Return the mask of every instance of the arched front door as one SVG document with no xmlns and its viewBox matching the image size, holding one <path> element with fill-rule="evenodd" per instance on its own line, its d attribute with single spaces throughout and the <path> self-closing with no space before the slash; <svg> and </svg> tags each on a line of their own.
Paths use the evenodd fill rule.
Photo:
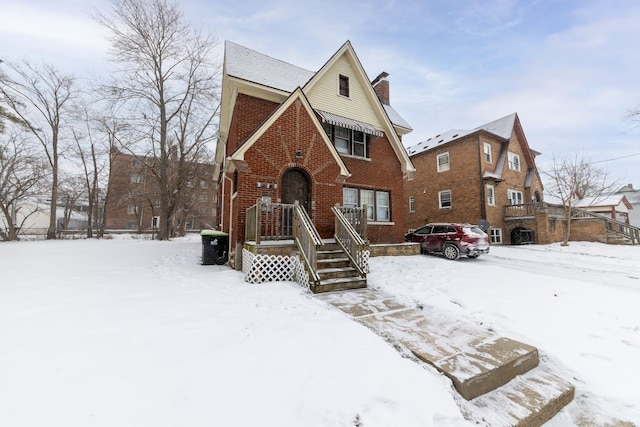
<svg viewBox="0 0 640 427">
<path fill-rule="evenodd" d="M 307 212 L 311 215 L 310 205 L 311 203 L 311 199 L 310 180 L 305 172 L 300 169 L 294 168 L 286 171 L 282 177 L 281 194 L 282 203 L 289 204 L 293 204 L 297 200 L 301 206 L 305 208 Z"/>
</svg>

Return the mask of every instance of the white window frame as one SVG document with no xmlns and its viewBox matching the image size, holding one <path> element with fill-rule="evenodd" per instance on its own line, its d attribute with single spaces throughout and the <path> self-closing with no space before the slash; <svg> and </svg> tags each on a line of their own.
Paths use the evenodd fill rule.
<svg viewBox="0 0 640 427">
<path fill-rule="evenodd" d="M 486 142 L 484 142 L 484 154 L 485 162 L 490 164 L 493 163 L 492 158 L 492 148 L 490 143 Z"/>
<path fill-rule="evenodd" d="M 446 153 L 439 154 L 437 157 L 437 171 L 440 172 L 444 172 L 450 170 L 450 161 L 449 152 L 444 152 Z M 441 157 L 443 160 L 446 156 L 446 163 L 442 162 L 441 164 Z"/>
<path fill-rule="evenodd" d="M 385 191 L 376 191 L 375 195 L 376 205 L 376 221 L 381 222 L 391 222 L 390 201 L 390 193 Z"/>
<path fill-rule="evenodd" d="M 524 203 L 524 195 L 522 191 L 508 189 L 507 192 L 508 197 L 510 206 L 511 205 L 520 205 Z"/>
<path fill-rule="evenodd" d="M 520 156 L 517 154 L 509 151 L 508 156 L 508 165 L 509 169 L 514 171 L 519 172 L 521 171 L 521 167 Z"/>
<path fill-rule="evenodd" d="M 134 205 L 128 205 L 127 208 L 127 214 L 131 215 L 135 215 L 136 213 L 136 206 Z"/>
<path fill-rule="evenodd" d="M 452 194 L 451 190 L 444 190 L 438 192 L 439 206 L 440 209 L 451 209 L 452 207 Z M 443 206 L 443 195 L 448 194 L 449 201 L 449 205 L 447 206 Z"/>
<path fill-rule="evenodd" d="M 366 189 L 360 189 L 349 187 L 343 187 L 343 206 L 348 207 L 362 207 L 365 203 L 367 206 L 367 219 L 373 222 L 392 223 L 390 206 L 391 200 L 391 196 L 390 191 Z M 373 203 L 366 203 L 367 199 L 373 200 Z"/>
<path fill-rule="evenodd" d="M 496 205 L 495 200 L 495 189 L 494 185 L 488 184 L 486 186 L 486 196 L 487 204 L 490 206 L 494 206 Z"/>
<path fill-rule="evenodd" d="M 413 196 L 409 196 L 409 213 L 414 213 L 415 211 L 415 197 Z"/>
<path fill-rule="evenodd" d="M 502 244 L 502 229 L 500 228 L 492 228 L 488 231 L 490 231 L 489 236 L 490 234 L 490 242 L 493 244 Z"/>
</svg>

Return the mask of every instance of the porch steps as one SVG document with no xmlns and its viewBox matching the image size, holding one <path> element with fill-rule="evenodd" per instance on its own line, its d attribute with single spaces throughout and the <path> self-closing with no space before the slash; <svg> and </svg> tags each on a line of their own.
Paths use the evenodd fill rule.
<svg viewBox="0 0 640 427">
<path fill-rule="evenodd" d="M 310 290 L 314 293 L 320 293 L 363 288 L 367 286 L 366 278 L 361 277 L 355 269 L 350 265 L 350 261 L 337 243 L 325 243 L 317 255 L 317 272 L 321 282 L 317 285 L 312 285 Z"/>
<path fill-rule="evenodd" d="M 416 307 L 414 302 L 397 299 L 393 296 L 369 288 L 346 293 L 323 294 L 318 297 L 355 318 L 401 349 L 405 349 L 419 360 L 430 365 L 451 379 L 454 387 L 459 392 L 458 404 L 466 418 L 480 425 L 496 427 L 538 427 L 551 419 L 563 408 L 573 400 L 575 390 L 573 385 L 552 371 L 550 367 L 540 362 L 537 348 L 512 339 L 498 336 L 489 330 L 473 323 L 464 322 L 447 312 L 433 307 Z"/>
</svg>

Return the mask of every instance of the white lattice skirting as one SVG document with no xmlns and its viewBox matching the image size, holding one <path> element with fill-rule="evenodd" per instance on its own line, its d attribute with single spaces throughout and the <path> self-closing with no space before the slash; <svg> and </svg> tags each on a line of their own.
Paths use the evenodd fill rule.
<svg viewBox="0 0 640 427">
<path fill-rule="evenodd" d="M 292 254 L 291 256 L 275 255 L 267 255 L 255 254 L 243 248 L 242 269 L 246 281 L 250 283 L 259 283 L 277 281 L 294 281 L 304 287 L 309 287 L 309 277 L 304 267 L 297 254 Z"/>
</svg>

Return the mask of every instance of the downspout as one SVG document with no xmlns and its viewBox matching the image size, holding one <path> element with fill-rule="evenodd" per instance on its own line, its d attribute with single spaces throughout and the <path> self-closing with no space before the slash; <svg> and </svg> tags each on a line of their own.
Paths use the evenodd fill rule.
<svg viewBox="0 0 640 427">
<path fill-rule="evenodd" d="M 480 184 L 479 182 L 480 189 L 481 219 L 487 220 L 486 206 L 485 193 L 485 185 L 483 177 L 482 165 L 483 157 L 483 150 L 481 146 L 481 139 L 479 133 L 477 138 L 478 156 L 478 160 L 479 172 Z"/>
</svg>

